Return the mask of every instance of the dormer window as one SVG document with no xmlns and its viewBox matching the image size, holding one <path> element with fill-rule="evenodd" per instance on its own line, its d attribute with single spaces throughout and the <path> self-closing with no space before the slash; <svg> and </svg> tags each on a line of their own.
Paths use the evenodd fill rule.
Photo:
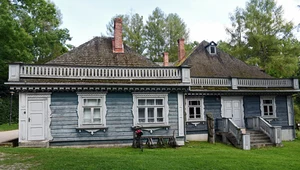
<svg viewBox="0 0 300 170">
<path fill-rule="evenodd" d="M 216 55 L 217 53 L 216 46 L 218 45 L 216 43 L 212 41 L 213 42 L 208 43 L 210 44 L 206 46 L 206 48 L 210 55 Z"/>
</svg>

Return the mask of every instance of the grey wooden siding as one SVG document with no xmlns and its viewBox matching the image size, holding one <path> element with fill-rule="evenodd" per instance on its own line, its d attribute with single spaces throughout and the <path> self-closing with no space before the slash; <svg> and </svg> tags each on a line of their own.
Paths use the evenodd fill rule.
<svg viewBox="0 0 300 170">
<path fill-rule="evenodd" d="M 215 119 L 216 118 L 221 118 L 221 103 L 220 96 L 205 96 L 204 99 L 204 115 L 205 117 L 207 113 L 212 113 Z M 206 121 L 203 121 L 199 122 L 187 122 L 186 125 L 186 134 L 206 134 L 207 132 L 207 123 Z M 197 123 L 199 124 L 194 124 Z"/>
<path fill-rule="evenodd" d="M 133 125 L 133 118 L 132 109 L 133 101 L 131 93 L 125 93 L 120 92 L 116 93 L 111 92 L 106 94 L 106 106 L 107 110 L 106 119 L 106 125 L 108 128 L 106 132 L 100 131 L 97 132 L 92 135 L 89 133 L 83 130 L 80 133 L 76 128 L 78 125 L 78 116 L 77 114 L 78 98 L 76 93 L 53 93 L 51 99 L 51 109 L 52 113 L 51 126 L 50 126 L 53 139 L 51 143 L 52 146 L 70 145 L 80 145 L 85 144 L 89 145 L 94 144 L 114 144 L 131 143 L 132 141 L 133 133 L 131 128 Z M 153 131 L 153 135 L 159 134 L 164 136 L 164 134 L 169 135 L 173 134 L 173 130 L 177 130 L 178 126 L 178 114 L 177 108 L 178 106 L 177 93 L 169 93 L 169 123 L 171 126 L 169 130 L 162 129 Z M 144 134 L 146 135 L 150 132 L 144 131 Z"/>
<path fill-rule="evenodd" d="M 276 96 L 275 100 L 276 106 L 276 117 L 278 117 L 270 122 L 270 123 L 275 126 L 288 126 L 288 119 L 287 100 L 287 96 Z M 244 113 L 245 118 L 250 117 L 261 116 L 260 100 L 260 96 L 244 96 L 244 109 L 245 115 Z"/>
<path fill-rule="evenodd" d="M 260 96 L 245 96 L 243 97 L 244 111 L 244 116 L 245 118 L 250 117 L 252 117 L 261 116 L 260 101 Z"/>
<path fill-rule="evenodd" d="M 270 122 L 272 125 L 277 126 L 288 126 L 288 117 L 287 100 L 287 96 L 276 96 L 275 100 L 276 106 L 276 117 L 278 118 Z"/>
</svg>

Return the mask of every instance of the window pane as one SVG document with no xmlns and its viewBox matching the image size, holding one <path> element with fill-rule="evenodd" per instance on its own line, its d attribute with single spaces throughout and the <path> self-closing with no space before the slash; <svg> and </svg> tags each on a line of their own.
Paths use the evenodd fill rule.
<svg viewBox="0 0 300 170">
<path fill-rule="evenodd" d="M 91 123 L 91 108 L 84 108 L 83 111 L 83 123 Z"/>
<path fill-rule="evenodd" d="M 268 112 L 268 107 L 266 106 L 262 107 L 264 108 L 264 112 Z"/>
<path fill-rule="evenodd" d="M 163 99 L 156 99 L 156 105 L 163 105 Z"/>
<path fill-rule="evenodd" d="M 200 101 L 199 100 L 195 100 L 193 101 L 189 101 L 189 105 L 200 105 Z"/>
<path fill-rule="evenodd" d="M 195 108 L 191 107 L 189 109 L 189 118 L 194 118 L 194 109 Z"/>
<path fill-rule="evenodd" d="M 212 46 L 210 48 L 211 53 L 215 53 L 215 48 L 216 47 Z"/>
<path fill-rule="evenodd" d="M 157 108 L 157 122 L 163 122 L 163 108 Z"/>
<path fill-rule="evenodd" d="M 138 105 L 145 105 L 145 99 L 138 99 Z"/>
<path fill-rule="evenodd" d="M 148 108 L 148 122 L 154 122 L 154 108 Z"/>
<path fill-rule="evenodd" d="M 84 106 L 100 106 L 101 104 L 101 100 L 99 99 L 84 99 Z"/>
<path fill-rule="evenodd" d="M 201 117 L 200 108 L 201 107 L 197 107 L 196 110 L 196 118 L 200 118 Z"/>
<path fill-rule="evenodd" d="M 96 118 L 96 120 L 94 117 L 93 122 L 94 123 L 101 123 L 101 119 L 100 118 Z"/>
<path fill-rule="evenodd" d="M 138 111 L 138 118 L 139 122 L 145 122 L 145 108 L 139 108 Z"/>
<path fill-rule="evenodd" d="M 147 99 L 147 105 L 154 105 L 154 99 Z"/>
<path fill-rule="evenodd" d="M 101 114 L 100 113 L 100 108 L 94 108 L 94 116 L 93 114 L 95 120 L 95 118 L 100 118 Z"/>
<path fill-rule="evenodd" d="M 163 117 L 163 108 L 157 108 L 157 115 L 158 119 L 159 117 Z"/>
<path fill-rule="evenodd" d="M 272 100 L 263 100 L 263 104 L 272 104 Z"/>
</svg>

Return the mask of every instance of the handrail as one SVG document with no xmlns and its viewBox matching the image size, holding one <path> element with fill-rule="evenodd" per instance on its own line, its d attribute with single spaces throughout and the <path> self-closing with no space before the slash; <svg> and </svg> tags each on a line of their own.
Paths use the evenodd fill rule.
<svg viewBox="0 0 300 170">
<path fill-rule="evenodd" d="M 280 145 L 281 143 L 281 127 L 279 126 L 273 126 L 267 121 L 262 117 L 258 116 L 259 117 L 252 117 L 246 118 L 247 124 L 248 124 L 248 128 L 261 131 L 269 137 L 272 143 L 276 145 Z"/>
<path fill-rule="evenodd" d="M 281 143 L 281 127 L 277 126 L 273 126 L 261 117 L 258 117 L 259 123 L 259 129 L 263 132 L 268 136 L 269 136 L 272 142 L 272 143 L 277 145 Z"/>
<path fill-rule="evenodd" d="M 114 67 L 92 66 L 77 66 L 55 65 L 38 65 L 18 63 L 14 63 L 9 65 L 9 77 L 8 81 L 18 81 L 22 78 L 32 78 L 55 79 L 82 79 L 80 80 L 89 79 L 110 79 L 133 80 L 151 80 L 155 79 L 170 80 L 180 80 L 184 83 L 190 84 L 190 67 Z"/>
<path fill-rule="evenodd" d="M 232 89 L 236 89 L 239 87 L 251 87 L 270 88 L 276 88 L 274 87 L 283 88 L 290 88 L 299 89 L 299 86 L 298 79 L 255 79 L 235 78 L 191 78 L 191 82 L 192 86 L 197 86 L 206 87 L 211 86 L 228 87 L 232 87 Z"/>
<path fill-rule="evenodd" d="M 231 120 L 233 119 L 228 119 L 228 132 L 232 133 L 233 135 L 237 140 L 238 144 L 240 144 L 241 134 L 240 128 Z"/>
</svg>

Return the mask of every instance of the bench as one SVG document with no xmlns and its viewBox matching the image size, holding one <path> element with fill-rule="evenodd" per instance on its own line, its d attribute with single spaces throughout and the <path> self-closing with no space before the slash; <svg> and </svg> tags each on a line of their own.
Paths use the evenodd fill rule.
<svg viewBox="0 0 300 170">
<path fill-rule="evenodd" d="M 164 147 L 168 145 L 172 147 L 176 147 L 177 146 L 175 134 L 175 129 L 173 132 L 173 135 L 143 135 L 140 137 L 137 136 L 134 130 L 133 137 L 133 142 L 132 146 L 135 148 L 139 148 L 140 147 L 138 142 L 139 142 L 140 139 L 142 142 L 146 140 L 146 142 L 145 144 L 150 148 L 154 148 L 156 146 L 159 147 Z M 157 141 L 155 146 L 155 144 L 155 142 L 153 141 Z"/>
</svg>

